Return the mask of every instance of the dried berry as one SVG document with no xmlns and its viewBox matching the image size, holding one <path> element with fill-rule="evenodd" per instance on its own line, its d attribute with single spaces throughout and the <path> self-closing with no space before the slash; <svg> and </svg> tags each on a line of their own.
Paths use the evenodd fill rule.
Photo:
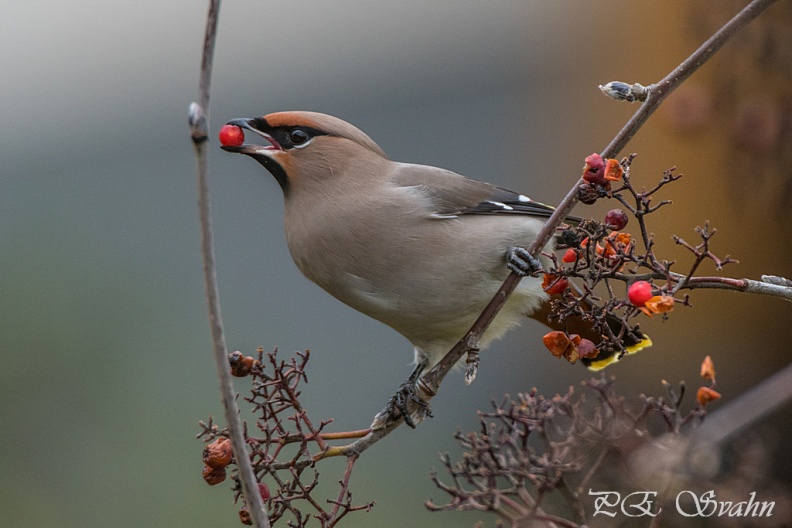
<svg viewBox="0 0 792 528">
<path fill-rule="evenodd" d="M 224 437 L 221 437 L 206 446 L 203 452 L 203 461 L 208 467 L 217 468 L 223 468 L 227 466 L 231 463 L 233 454 L 232 445 L 229 439 Z"/>
<path fill-rule="evenodd" d="M 543 343 L 555 357 L 563 357 L 574 364 L 580 356 L 578 350 L 579 345 L 584 341 L 579 335 L 575 334 L 568 335 L 564 332 L 560 331 L 552 331 L 543 336 Z"/>
<path fill-rule="evenodd" d="M 613 230 L 619 231 L 623 229 L 628 223 L 629 218 L 627 214 L 623 210 L 619 209 L 613 209 L 608 212 L 605 217 L 605 223 L 609 225 Z"/>
<path fill-rule="evenodd" d="M 562 357 L 565 353 L 567 349 L 571 344 L 569 337 L 563 331 L 552 331 L 543 336 L 543 343 L 555 357 Z"/>
<path fill-rule="evenodd" d="M 674 306 L 674 301 L 673 297 L 665 295 L 660 296 L 653 296 L 647 301 L 646 301 L 642 310 L 648 315 L 664 313 L 672 311 Z"/>
<path fill-rule="evenodd" d="M 583 183 L 578 186 L 576 196 L 579 201 L 584 204 L 589 205 L 594 204 L 600 196 L 600 194 L 597 189 L 592 185 L 587 183 Z"/>
<path fill-rule="evenodd" d="M 241 128 L 235 125 L 226 124 L 219 130 L 219 137 L 220 143 L 224 146 L 238 146 L 243 144 L 245 139 L 244 132 Z"/>
<path fill-rule="evenodd" d="M 580 358 L 592 359 L 598 357 L 599 351 L 596 346 L 593 342 L 587 339 L 583 338 L 578 345 L 577 350 L 578 354 Z"/>
<path fill-rule="evenodd" d="M 575 230 L 567 228 L 562 231 L 559 236 L 559 242 L 561 245 L 561 247 L 565 247 L 576 248 L 580 246 L 581 236 L 577 234 Z"/>
<path fill-rule="evenodd" d="M 571 263 L 576 261 L 578 253 L 577 250 L 570 248 L 565 252 L 562 258 L 562 262 L 567 263 Z"/>
<path fill-rule="evenodd" d="M 617 181 L 621 179 L 624 173 L 624 172 L 618 161 L 614 159 L 607 159 L 605 165 L 603 173 L 604 180 L 609 181 Z"/>
<path fill-rule="evenodd" d="M 709 403 L 713 401 L 717 400 L 721 398 L 721 394 L 714 390 L 710 388 L 706 387 L 700 387 L 697 392 L 696 397 L 700 405 L 705 406 Z"/>
<path fill-rule="evenodd" d="M 249 356 L 243 356 L 241 352 L 236 351 L 228 355 L 232 375 L 236 377 L 244 377 L 250 374 L 252 368 L 257 360 Z"/>
<path fill-rule="evenodd" d="M 253 525 L 252 517 L 247 507 L 243 506 L 239 511 L 240 522 L 244 525 Z"/>
<path fill-rule="evenodd" d="M 210 485 L 216 485 L 224 481 L 227 475 L 225 467 L 216 467 L 204 466 L 202 471 L 202 475 L 205 481 Z"/>
<path fill-rule="evenodd" d="M 715 382 L 715 377 L 716 373 L 714 367 L 714 363 L 708 354 L 703 361 L 701 365 L 701 370 L 700 374 L 702 378 L 711 380 L 711 381 Z"/>
<path fill-rule="evenodd" d="M 592 184 L 603 185 L 606 181 L 604 177 L 605 171 L 605 164 L 603 158 L 598 154 L 594 153 L 585 158 L 585 163 L 582 176 L 584 180 Z"/>
<path fill-rule="evenodd" d="M 543 282 L 542 286 L 545 292 L 546 292 L 550 295 L 557 295 L 563 292 L 567 289 L 569 284 L 567 279 L 564 277 L 560 277 L 550 274 L 544 274 Z"/>
<path fill-rule="evenodd" d="M 613 257 L 619 253 L 626 253 L 632 241 L 631 235 L 628 233 L 624 233 L 612 232 L 607 238 L 605 242 L 604 254 L 609 257 Z"/>
<path fill-rule="evenodd" d="M 641 307 L 652 298 L 652 287 L 650 283 L 646 281 L 637 281 L 630 286 L 628 290 L 628 297 L 630 301 L 634 306 Z"/>
</svg>

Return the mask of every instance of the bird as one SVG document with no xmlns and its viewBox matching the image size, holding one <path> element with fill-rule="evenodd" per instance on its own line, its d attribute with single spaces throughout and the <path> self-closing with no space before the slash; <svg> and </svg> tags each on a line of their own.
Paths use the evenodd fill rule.
<svg viewBox="0 0 792 528">
<path fill-rule="evenodd" d="M 221 146 L 224 150 L 249 156 L 270 172 L 282 189 L 284 200 L 284 225 L 288 250 L 302 274 L 343 303 L 387 325 L 406 337 L 413 346 L 415 368 L 408 379 L 414 381 L 435 365 L 463 337 L 512 269 L 526 275 L 481 338 L 482 349 L 528 316 L 548 325 L 549 296 L 542 288 L 542 279 L 532 272 L 549 263 L 545 256 L 536 261 L 523 249 L 533 241 L 554 209 L 521 194 L 437 167 L 391 161 L 380 146 L 356 126 L 327 114 L 305 111 L 285 111 L 259 117 L 231 119 L 226 125 L 237 126 L 262 138 L 261 144 L 246 143 Z M 628 352 L 633 352 L 652 343 L 640 331 L 624 336 Z M 584 362 L 595 371 L 617 359 L 615 352 Z M 585 337 L 594 332 L 591 328 L 576 332 Z"/>
</svg>

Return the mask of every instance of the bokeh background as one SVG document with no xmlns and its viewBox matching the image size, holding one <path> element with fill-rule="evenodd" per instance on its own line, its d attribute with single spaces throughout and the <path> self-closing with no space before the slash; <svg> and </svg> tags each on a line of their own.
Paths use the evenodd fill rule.
<svg viewBox="0 0 792 528">
<path fill-rule="evenodd" d="M 186 1 L 54 2 L 7 0 L 0 21 L 0 522 L 5 526 L 237 526 L 236 511 L 226 484 L 211 489 L 200 477 L 202 443 L 194 439 L 198 420 L 222 415 L 212 359 L 201 275 L 193 155 L 186 124 L 187 105 L 195 98 L 206 4 Z M 583 157 L 604 147 L 636 108 L 604 99 L 596 85 L 612 80 L 650 83 L 662 77 L 740 7 L 741 2 L 591 2 L 266 2 L 241 0 L 223 5 L 215 63 L 211 116 L 213 148 L 217 130 L 228 119 L 290 109 L 309 109 L 337 115 L 363 128 L 393 159 L 437 165 L 556 203 L 579 174 Z M 639 185 L 651 185 L 673 165 L 686 176 L 663 195 L 676 203 L 651 218 L 659 253 L 684 265 L 690 258 L 672 244 L 673 233 L 695 241 L 694 227 L 708 220 L 718 229 L 714 250 L 741 260 L 723 273 L 754 278 L 766 273 L 791 276 L 789 200 L 792 177 L 792 55 L 790 3 L 781 1 L 701 71 L 652 118 L 627 149 L 638 154 L 632 176 Z M 403 337 L 335 301 L 299 275 L 287 252 L 282 232 L 280 191 L 275 181 L 251 160 L 210 149 L 212 203 L 221 296 L 229 346 L 250 353 L 256 348 L 313 351 L 304 403 L 316 418 L 335 417 L 337 430 L 365 427 L 409 371 L 412 352 Z M 548 396 L 578 384 L 588 373 L 551 357 L 539 343 L 544 329 L 531 322 L 485 352 L 479 377 L 471 387 L 451 375 L 433 404 L 435 416 L 415 431 L 403 428 L 368 452 L 357 465 L 352 490 L 357 501 L 378 501 L 372 513 L 351 515 L 348 526 L 472 526 L 475 514 L 429 513 L 422 505 L 427 498 L 445 499 L 428 479 L 441 451 L 454 451 L 453 431 L 476 428 L 476 410 L 503 396 L 536 387 Z M 692 295 L 693 309 L 677 309 L 667 323 L 655 319 L 644 325 L 657 345 L 612 369 L 626 395 L 662 394 L 661 380 L 697 382 L 699 364 L 707 353 L 715 358 L 720 392 L 730 401 L 789 362 L 790 305 L 780 300 L 702 290 Z M 788 405 L 752 428 L 776 457 L 767 472 L 788 481 L 792 463 L 785 452 L 791 436 Z M 332 482 L 342 467 L 328 462 L 323 475 Z M 609 203 L 575 212 L 601 216 Z"/>
</svg>

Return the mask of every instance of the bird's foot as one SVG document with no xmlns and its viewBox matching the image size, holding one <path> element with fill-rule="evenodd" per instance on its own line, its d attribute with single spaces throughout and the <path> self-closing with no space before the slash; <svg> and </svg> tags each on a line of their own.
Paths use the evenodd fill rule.
<svg viewBox="0 0 792 528">
<path fill-rule="evenodd" d="M 421 394 L 428 392 L 419 386 L 420 380 L 407 379 L 400 387 L 395 394 L 391 397 L 386 406 L 375 418 L 371 426 L 372 429 L 378 429 L 403 417 L 404 423 L 412 428 L 416 428 L 417 424 L 424 420 L 425 418 L 433 416 L 428 403 Z"/>
<path fill-rule="evenodd" d="M 537 275 L 543 271 L 541 262 L 530 254 L 526 248 L 518 246 L 513 246 L 507 251 L 506 258 L 506 262 L 508 269 L 522 276 L 533 276 Z"/>
</svg>

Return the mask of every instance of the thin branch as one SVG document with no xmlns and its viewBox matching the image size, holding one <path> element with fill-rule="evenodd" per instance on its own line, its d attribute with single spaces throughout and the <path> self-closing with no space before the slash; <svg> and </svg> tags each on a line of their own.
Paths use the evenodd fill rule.
<svg viewBox="0 0 792 528">
<path fill-rule="evenodd" d="M 208 114 L 212 66 L 220 4 L 220 0 L 210 0 L 204 42 L 199 85 L 199 102 L 190 104 L 189 117 L 190 133 L 194 145 L 197 164 L 198 200 L 201 234 L 201 245 L 205 286 L 213 344 L 213 349 L 225 417 L 239 470 L 243 494 L 254 525 L 260 528 L 269 528 L 270 524 L 258 489 L 257 482 L 246 448 L 243 428 L 236 402 L 236 393 L 232 381 L 220 310 L 219 296 L 217 284 L 210 211 L 207 171 Z"/>
<path fill-rule="evenodd" d="M 611 158 L 618 154 L 668 95 L 700 67 L 727 41 L 772 4 L 776 0 L 754 0 L 742 10 L 670 73 L 658 83 L 647 87 L 649 94 L 646 100 L 600 155 L 604 158 Z M 417 389 L 424 401 L 428 402 L 436 393 L 443 379 L 464 355 L 471 351 L 478 351 L 480 339 L 521 280 L 519 275 L 512 271 L 467 333 L 446 355 L 437 365 L 419 379 Z M 577 189 L 583 179 L 577 181 L 558 206 L 527 250 L 536 258 L 554 235 L 557 227 L 569 214 L 577 201 Z M 376 417 L 370 434 L 354 443 L 338 449 L 338 454 L 358 454 L 399 426 L 403 418 L 391 418 L 385 409 Z M 420 411 L 417 403 L 409 402 L 408 411 Z"/>
</svg>

